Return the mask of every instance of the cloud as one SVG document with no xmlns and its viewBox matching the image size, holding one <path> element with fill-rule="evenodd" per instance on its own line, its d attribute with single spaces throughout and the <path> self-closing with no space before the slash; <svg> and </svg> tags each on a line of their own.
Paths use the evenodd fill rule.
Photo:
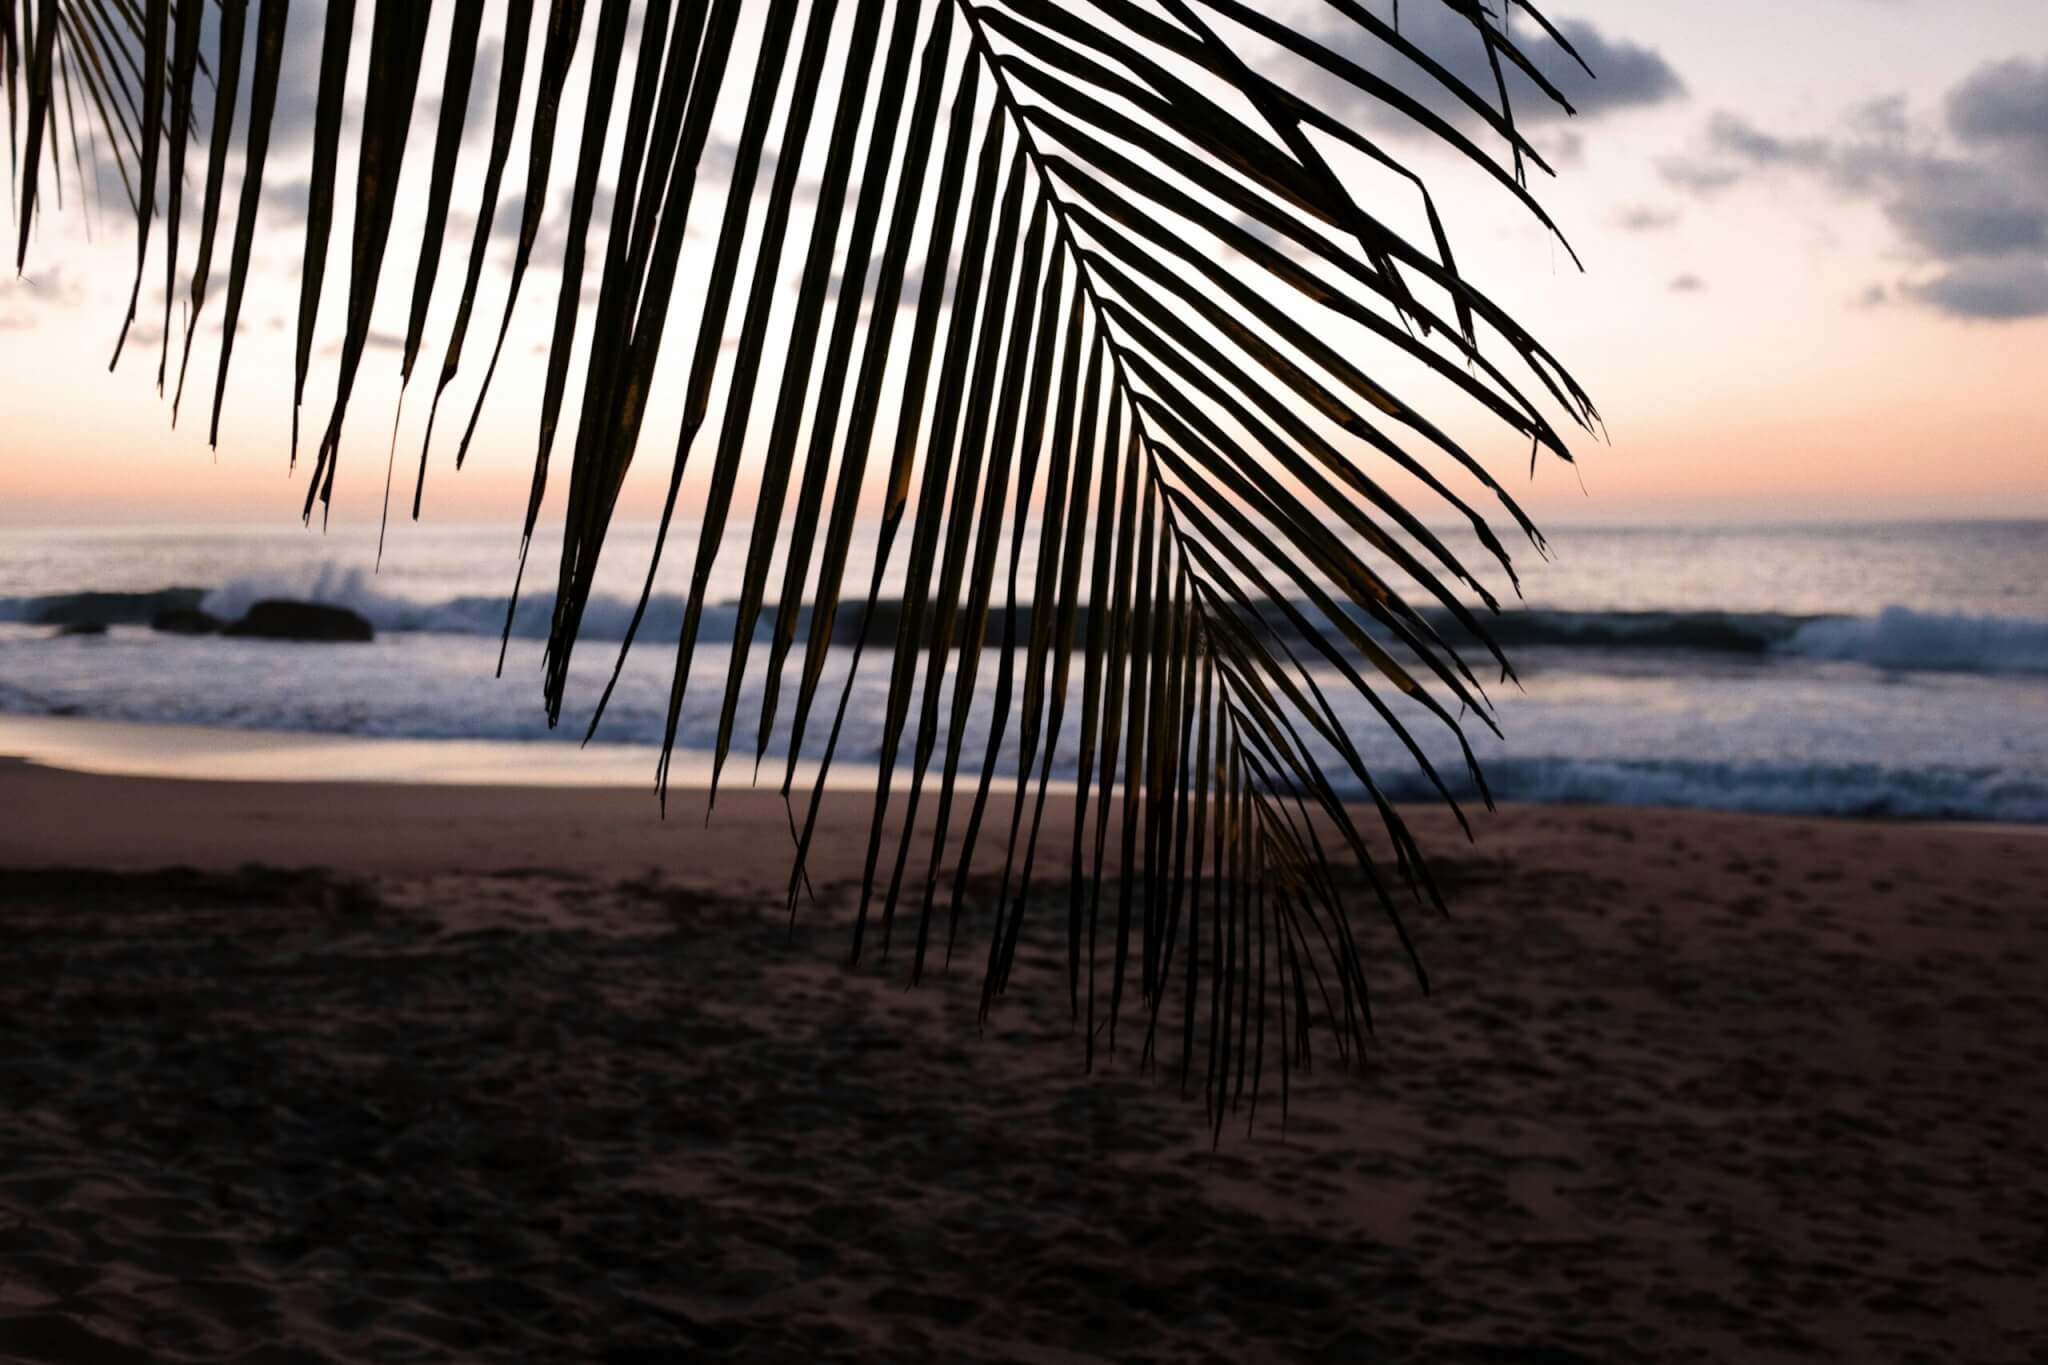
<svg viewBox="0 0 2048 1365">
<path fill-rule="evenodd" d="M 1948 93 L 1939 125 L 1915 121 L 1903 96 L 1888 96 L 1849 109 L 1832 136 L 1790 137 L 1764 130 L 1726 111 L 1710 117 L 1700 150 L 1664 163 L 1666 182 L 1695 195 L 1713 196 L 1755 175 L 1808 176 L 1841 197 L 1874 201 L 1906 251 L 1933 274 L 1900 287 L 1899 295 L 1959 319 L 2002 320 L 2048 315 L 2048 64 L 2015 60 L 1982 65 Z"/>
<path fill-rule="evenodd" d="M 9 301 L 22 304 L 0 313 L 0 331 L 25 331 L 34 329 L 39 319 L 80 299 L 84 291 L 78 282 L 60 264 L 22 274 L 11 281 L 7 294 Z"/>
<path fill-rule="evenodd" d="M 139 318 L 129 329 L 127 341 L 129 345 L 144 350 L 150 350 L 161 346 L 165 339 L 165 333 L 160 323 L 146 318 Z"/>
<path fill-rule="evenodd" d="M 712 136 L 707 141 L 699 158 L 698 175 L 723 182 L 730 180 L 739 157 L 739 142 L 735 139 L 722 136 Z M 772 177 L 776 163 L 775 147 L 764 144 L 757 158 L 757 182 Z"/>
<path fill-rule="evenodd" d="M 2048 249 L 2048 196 L 2041 195 L 2039 185 L 2021 186 L 1978 164 L 1930 160 L 1898 169 L 1883 211 L 1906 239 L 1935 257 L 1989 256 Z"/>
<path fill-rule="evenodd" d="M 1855 134 L 1843 140 L 1779 138 L 1723 112 L 1710 119 L 1706 139 L 1717 161 L 1705 167 L 1709 178 L 1687 186 L 1706 194 L 1757 171 L 1787 170 L 1812 174 L 1846 195 L 1874 196 L 1903 239 L 1927 257 L 1944 259 L 2048 248 L 2048 196 L 2025 178 L 2014 176 L 1994 160 L 1978 160 L 1924 149 L 1903 121 L 1870 118 L 1870 105 L 1849 120 Z"/>
<path fill-rule="evenodd" d="M 1878 139 L 1903 139 L 1910 131 L 1907 100 L 1903 94 L 1895 93 L 1866 101 L 1851 110 L 1847 122 L 1853 130 Z"/>
<path fill-rule="evenodd" d="M 1697 293 L 1705 290 L 1705 282 L 1699 275 L 1690 272 L 1677 275 L 1669 283 L 1670 291 L 1676 293 Z"/>
<path fill-rule="evenodd" d="M 1656 51 L 1624 41 L 1612 41 L 1583 21 L 1566 20 L 1558 28 L 1593 72 L 1591 76 L 1561 55 L 1551 55 L 1555 45 L 1546 35 L 1534 43 L 1523 40 L 1520 45 L 1542 69 L 1557 68 L 1553 80 L 1581 115 L 1590 116 L 1616 110 L 1656 104 L 1681 96 L 1685 89 L 1675 70 Z"/>
<path fill-rule="evenodd" d="M 1643 206 L 1638 206 L 1622 210 L 1616 215 L 1615 222 L 1622 230 L 1632 232 L 1648 232 L 1668 230 L 1676 226 L 1682 217 L 1677 210 Z"/>
<path fill-rule="evenodd" d="M 1549 129 L 1540 129 L 1527 136 L 1530 144 L 1543 159 L 1554 167 L 1582 164 L 1584 157 L 1584 136 L 1573 127 L 1557 127 Z"/>
<path fill-rule="evenodd" d="M 1661 163 L 1660 172 L 1665 180 L 1675 187 L 1700 196 L 1709 195 L 1732 186 L 1743 178 L 1742 170 L 1733 167 L 1712 165 L 1686 158 L 1671 158 Z"/>
<path fill-rule="evenodd" d="M 739 145 L 736 140 L 714 136 L 707 143 L 700 161 L 699 174 L 706 183 L 729 184 L 738 160 Z M 753 198 L 764 201 L 770 197 L 780 164 L 776 147 L 764 144 L 759 156 L 753 187 Z M 793 202 L 810 202 L 816 200 L 820 187 L 814 178 L 800 175 L 792 189 Z M 858 192 L 858 178 L 849 182 L 849 193 Z"/>
<path fill-rule="evenodd" d="M 1585 21 L 1565 20 L 1556 27 L 1594 74 L 1590 75 L 1556 40 L 1524 23 L 1511 30 L 1514 44 L 1582 117 L 1592 118 L 1681 98 L 1685 87 L 1673 67 L 1656 51 L 1625 40 L 1611 38 Z M 1425 5 L 1402 11 L 1398 33 L 1491 107 L 1498 108 L 1498 88 L 1486 44 L 1472 22 L 1447 5 Z M 1470 129 L 1481 121 L 1466 103 L 1395 48 L 1356 23 L 1342 22 L 1313 36 L 1363 68 L 1390 81 L 1443 117 Z M 1286 73 L 1274 73 L 1293 87 L 1313 85 L 1315 98 L 1375 115 L 1391 126 L 1413 129 L 1412 122 L 1320 66 L 1298 65 L 1289 57 Z M 1533 126 L 1566 118 L 1566 112 L 1504 54 L 1501 58 L 1510 106 L 1518 123 Z"/>
<path fill-rule="evenodd" d="M 302 6 L 288 18 L 287 34 L 280 65 L 280 77 L 271 129 L 271 155 L 291 158 L 311 146 L 317 114 L 317 103 L 324 30 L 324 7 Z"/>
<path fill-rule="evenodd" d="M 81 287 L 67 275 L 61 263 L 47 269 L 23 274 L 15 280 L 14 287 L 39 303 L 66 303 L 80 298 Z"/>
<path fill-rule="evenodd" d="M 2006 321 L 2048 315 L 2048 264 L 2035 260 L 2009 259 L 1965 261 L 1924 284 L 1909 284 L 1904 289 L 1908 295 L 1943 312 L 1969 320 Z"/>
<path fill-rule="evenodd" d="M 1958 139 L 1968 145 L 2018 145 L 2039 154 L 2048 154 L 2048 60 L 2037 64 L 2015 58 L 1983 66 L 1947 95 L 1946 112 L 1949 126 Z"/>
<path fill-rule="evenodd" d="M 499 37 L 480 40 L 476 54 L 476 65 L 466 110 L 462 141 L 466 144 L 487 145 L 493 130 L 500 72 L 503 62 L 503 41 Z"/>
<path fill-rule="evenodd" d="M 1767 166 L 1789 166 L 1811 169 L 1824 165 L 1830 154 L 1830 147 L 1823 139 L 1785 139 L 1770 134 L 1731 114 L 1719 111 L 1709 120 L 1708 141 L 1718 151 L 1754 165 Z"/>
<path fill-rule="evenodd" d="M 574 196 L 574 184 L 559 188 L 553 211 L 543 211 L 538 221 L 531 256 L 531 269 L 555 269 L 562 263 L 568 243 Z M 595 187 L 585 244 L 587 269 L 592 266 L 613 212 L 614 192 L 611 186 L 600 184 Z M 525 196 L 520 192 L 502 199 L 493 222 L 492 237 L 509 248 L 516 245 L 523 227 Z"/>
<path fill-rule="evenodd" d="M 524 214 L 525 196 L 521 190 L 500 197 L 492 223 L 491 235 L 494 239 L 505 242 L 516 242 L 522 230 Z"/>
<path fill-rule="evenodd" d="M 906 262 L 902 275 L 897 303 L 899 309 L 908 311 L 916 309 L 923 290 L 926 275 L 924 262 L 920 259 Z M 873 257 L 861 283 L 863 311 L 872 309 L 884 258 L 877 254 Z M 829 281 L 830 290 L 835 299 L 844 293 L 848 281 L 843 270 L 835 270 Z M 951 281 L 957 269 L 957 259 L 949 265 L 947 280 Z"/>
<path fill-rule="evenodd" d="M 310 194 L 310 183 L 307 177 L 278 182 L 266 175 L 261 195 L 259 218 L 269 220 L 274 224 L 280 222 L 303 226 L 307 218 Z"/>
</svg>

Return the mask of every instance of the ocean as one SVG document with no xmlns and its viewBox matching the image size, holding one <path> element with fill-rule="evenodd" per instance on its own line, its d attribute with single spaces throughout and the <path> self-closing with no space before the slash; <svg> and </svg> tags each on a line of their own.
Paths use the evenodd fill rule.
<svg viewBox="0 0 2048 1365">
<path fill-rule="evenodd" d="M 1470 656 L 1496 705 L 1501 737 L 1472 722 L 1466 728 L 1495 797 L 1926 819 L 2048 823 L 2048 522 L 1987 522 L 1551 528 L 1548 561 L 1524 545 L 1517 555 L 1521 601 L 1494 575 L 1507 614 L 1497 624 L 1520 683 L 1498 683 Z M 576 749 L 645 573 L 651 526 L 616 528 L 586 624 L 561 729 L 548 729 L 538 684 L 557 541 L 538 538 L 501 676 L 497 656 L 517 545 L 511 528 L 395 525 L 379 569 L 375 526 L 319 532 L 289 522 L 264 528 L 0 527 L 0 718 L 0 751 L 62 758 L 87 733 L 98 766 L 221 774 L 652 782 L 683 600 L 668 587 L 686 579 L 695 542 L 688 526 L 670 546 L 649 614 L 593 747 Z M 376 625 L 374 644 L 326 646 L 156 634 L 141 624 L 116 624 L 103 636 L 59 637 L 42 621 L 54 597 L 83 592 L 151 593 L 194 588 L 209 612 L 232 617 L 260 597 L 299 597 L 350 606 Z M 724 686 L 741 554 L 720 558 L 681 723 L 678 780 L 706 773 Z M 1419 800 L 1431 791 L 1414 761 L 1332 673 L 1329 693 L 1385 792 Z M 852 690 L 837 775 L 854 781 L 878 759 L 887 664 L 871 652 Z M 754 779 L 754 724 L 767 652 L 755 649 L 742 702 L 739 747 L 722 780 Z M 794 680 L 791 674 L 760 780 L 781 781 Z M 1470 794 L 1448 735 L 1421 726 L 1416 733 L 1456 788 Z M 825 697 L 836 700 L 851 651 L 834 648 Z M 864 592 L 870 566 L 849 566 L 848 596 Z M 829 718 L 814 722 L 801 759 L 821 748 Z M 900 569 L 882 594 L 901 595 Z"/>
</svg>

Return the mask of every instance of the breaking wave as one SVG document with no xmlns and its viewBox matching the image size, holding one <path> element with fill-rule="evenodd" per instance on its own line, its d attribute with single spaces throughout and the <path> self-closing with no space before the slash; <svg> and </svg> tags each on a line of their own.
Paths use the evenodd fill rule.
<svg viewBox="0 0 2048 1365">
<path fill-rule="evenodd" d="M 1819 618 L 1802 625 L 1785 644 L 1785 651 L 1806 657 L 1860 662 L 1884 669 L 2014 673 L 2048 672 L 2048 621 L 1915 611 L 1891 606 L 1874 617 Z"/>
<path fill-rule="evenodd" d="M 1932 612 L 1893 606 L 1871 616 L 1811 615 L 1766 612 L 1513 610 L 1483 623 L 1505 650 L 1670 651 L 1852 662 L 1890 671 L 2048 673 L 2048 620 Z M 84 593 L 39 597 L 0 597 L 0 621 L 59 624 L 71 619 L 95 619 L 110 624 L 146 624 L 163 607 L 200 605 L 215 616 L 232 620 L 263 598 L 294 598 L 345 607 L 365 616 L 378 631 L 497 636 L 505 629 L 506 599 L 496 593 L 423 601 L 381 590 L 371 574 L 321 565 L 299 574 L 233 580 L 210 590 L 171 588 L 145 593 Z M 631 597 L 594 593 L 582 618 L 581 635 L 592 640 L 623 640 L 637 604 Z M 523 596 L 510 624 L 513 638 L 544 639 L 549 633 L 551 601 L 544 593 Z M 654 637 L 673 637 L 682 623 L 686 598 L 659 593 L 649 600 L 640 630 Z M 706 605 L 699 638 L 730 642 L 739 617 L 736 603 Z M 1433 607 L 1423 615 L 1446 639 L 1470 642 L 1449 614 Z M 857 603 L 845 603 L 835 624 L 835 635 L 849 644 L 860 622 Z M 902 603 L 892 600 L 877 604 L 876 627 L 892 630 Z M 757 640 L 773 632 L 775 607 L 768 603 L 754 629 Z M 989 640 L 1002 638 L 1000 614 L 989 628 Z"/>
<path fill-rule="evenodd" d="M 1617 760 L 1550 758 L 1493 758 L 1483 765 L 1487 783 L 1496 800 L 1700 808 L 1763 813 L 1877 818 L 2028 823 L 2048 822 L 2048 779 L 2011 769 L 1947 767 L 1903 768 L 1871 763 L 1768 763 L 1685 760 Z M 1393 799 L 1425 801 L 1433 794 L 1420 774 L 1396 773 L 1382 787 Z M 1467 778 L 1457 779 L 1466 786 L 1461 798 L 1475 795 Z"/>
</svg>

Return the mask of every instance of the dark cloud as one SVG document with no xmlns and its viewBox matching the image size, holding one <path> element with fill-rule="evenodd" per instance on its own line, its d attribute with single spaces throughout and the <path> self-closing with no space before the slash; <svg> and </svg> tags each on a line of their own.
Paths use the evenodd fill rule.
<svg viewBox="0 0 2048 1365">
<path fill-rule="evenodd" d="M 1708 124 L 1709 161 L 1688 164 L 1687 173 L 1666 177 L 1698 193 L 1711 193 L 1758 171 L 1784 170 L 1812 174 L 1843 194 L 1875 197 L 1904 240 L 1926 256 L 1942 259 L 2048 248 L 2048 197 L 2024 177 L 2014 177 L 1999 163 L 1929 151 L 1914 141 L 1904 119 L 1892 117 L 1893 100 L 1863 107 L 1849 121 L 1851 136 L 1842 139 L 1777 137 L 1726 113 L 1716 114 Z"/>
<path fill-rule="evenodd" d="M 1662 103 L 1683 96 L 1684 85 L 1671 65 L 1655 50 L 1608 36 L 1585 21 L 1567 20 L 1557 29 L 1592 71 L 1592 76 L 1552 38 L 1527 24 L 1516 25 L 1512 32 L 1514 44 L 1583 118 Z M 1426 5 L 1402 11 L 1399 34 L 1490 106 L 1498 109 L 1498 87 L 1485 41 L 1470 21 L 1447 5 Z M 1467 104 L 1400 52 L 1357 24 L 1342 21 L 1314 36 L 1361 67 L 1391 81 L 1443 117 L 1469 127 L 1480 121 Z M 1404 116 L 1389 111 L 1335 74 L 1288 59 L 1286 72 L 1274 74 L 1291 85 L 1313 84 L 1316 97 L 1373 114 L 1391 125 L 1413 127 Z M 1518 122 L 1533 126 L 1567 117 L 1564 110 L 1505 55 L 1501 58 L 1509 102 Z"/>
<path fill-rule="evenodd" d="M 722 181 L 728 181 L 736 167 L 739 151 L 738 141 L 725 137 L 713 136 L 706 142 L 698 162 L 699 174 Z M 774 148 L 764 146 L 759 158 L 757 179 L 772 174 L 775 161 Z"/>
<path fill-rule="evenodd" d="M 1731 114 L 1719 112 L 1709 120 L 1708 142 L 1717 151 L 1758 166 L 1788 166 L 1810 169 L 1824 166 L 1830 154 L 1830 148 L 1823 139 L 1787 139 L 1772 135 Z"/>
<path fill-rule="evenodd" d="M 1847 121 L 1851 129 L 1867 136 L 1888 140 L 1903 139 L 1910 131 L 1907 101 L 1905 95 L 1896 93 L 1867 101 L 1851 110 Z"/>
<path fill-rule="evenodd" d="M 1919 301 L 1954 316 L 1976 320 L 2007 321 L 2048 315 L 2048 264 L 2023 258 L 1963 261 L 1927 283 L 1906 286 L 1906 292 Z"/>
<path fill-rule="evenodd" d="M 288 17 L 286 40 L 281 60 L 279 85 L 271 129 L 271 155 L 291 159 L 311 148 L 316 117 L 324 22 L 324 6 L 301 5 Z"/>
<path fill-rule="evenodd" d="M 507 196 L 501 196 L 492 225 L 491 234 L 494 239 L 506 242 L 516 242 L 522 230 L 525 200 L 524 192 L 520 191 Z"/>
<path fill-rule="evenodd" d="M 533 267 L 551 268 L 559 265 L 567 248 L 575 188 L 568 186 L 558 190 L 553 210 L 543 211 L 538 222 L 531 258 Z M 523 225 L 525 197 L 522 191 L 501 201 L 492 229 L 493 238 L 509 247 L 518 241 Z M 586 244 L 586 267 L 590 264 L 588 256 L 597 250 L 613 211 L 614 195 L 611 186 L 599 185 L 595 190 Z"/>
<path fill-rule="evenodd" d="M 298 165 L 311 150 L 316 117 L 326 7 L 301 5 L 289 17 L 272 128 L 271 156 Z M 501 35 L 493 34 L 479 39 L 464 128 L 464 143 L 487 140 L 493 118 L 503 44 Z M 433 119 L 438 111 L 438 93 L 446 59 L 446 49 L 438 46 L 429 49 L 422 78 L 421 111 L 425 118 L 424 156 L 431 156 Z M 369 43 L 369 14 L 359 12 L 351 49 L 359 55 Z M 351 90 L 346 100 L 345 118 L 360 120 L 362 91 Z M 529 66 L 538 66 L 540 37 L 537 32 L 529 56 Z"/>
<path fill-rule="evenodd" d="M 495 119 L 495 108 L 500 71 L 503 57 L 502 39 L 491 38 L 479 41 L 476 57 L 476 69 L 473 77 L 465 118 L 463 140 L 465 144 L 487 145 Z"/>
<path fill-rule="evenodd" d="M 1676 293 L 1693 293 L 1702 292 L 1705 288 L 1705 281 L 1698 275 L 1690 272 L 1677 275 L 1668 283 L 1670 291 Z"/>
<path fill-rule="evenodd" d="M 160 322 L 152 321 L 146 318 L 139 318 L 130 328 L 128 334 L 128 342 L 144 351 L 161 346 L 165 338 L 165 334 Z"/>
<path fill-rule="evenodd" d="M 266 176 L 262 191 L 259 218 L 273 225 L 286 224 L 303 226 L 307 218 L 311 183 L 305 177 L 278 182 Z"/>
<path fill-rule="evenodd" d="M 2048 152 L 2048 60 L 2038 64 L 2015 58 L 1981 67 L 1947 96 L 1946 109 L 1950 129 L 1965 144 L 2021 144 L 2039 153 Z"/>
<path fill-rule="evenodd" d="M 1567 59 L 1550 51 L 1555 46 L 1547 36 L 1532 44 L 1525 41 L 1521 45 L 1541 68 L 1556 71 L 1552 78 L 1580 114 L 1589 116 L 1616 110 L 1660 103 L 1681 96 L 1685 89 L 1675 70 L 1655 51 L 1624 41 L 1609 40 L 1586 22 L 1566 20 L 1558 28 L 1591 70 L 1590 76 L 1575 63 L 1565 65 Z"/>
<path fill-rule="evenodd" d="M 1626 208 L 1616 215 L 1615 224 L 1627 232 L 1648 232 L 1668 230 L 1676 226 L 1682 217 L 1677 210 L 1645 206 Z"/>
<path fill-rule="evenodd" d="M 736 166 L 739 151 L 737 141 L 714 136 L 707 142 L 699 164 L 699 174 L 706 182 L 729 183 Z M 777 151 L 772 145 L 764 145 L 759 157 L 753 185 L 754 197 L 765 200 L 770 194 L 779 166 Z M 792 193 L 795 202 L 810 202 L 816 199 L 819 189 L 818 181 L 804 175 L 798 179 Z M 859 180 L 849 182 L 849 193 L 858 192 Z"/>
<path fill-rule="evenodd" d="M 1906 239 L 1935 257 L 1989 256 L 2048 249 L 2048 197 L 2040 194 L 2040 185 L 2023 186 L 1973 163 L 1930 160 L 1900 170 L 1896 190 L 1888 196 L 1884 212 Z"/>
<path fill-rule="evenodd" d="M 1825 137 L 1791 138 L 1775 135 L 1726 110 L 1710 115 L 1700 151 L 1666 159 L 1659 167 L 1664 179 L 1674 186 L 1698 195 L 1710 195 L 1732 186 L 1758 171 L 1791 170 L 1824 174 L 1839 181 L 1867 174 L 1867 168 L 1852 168 L 1843 151 Z M 1890 138 L 1872 145 L 1891 145 Z"/>
<path fill-rule="evenodd" d="M 1666 181 L 1695 195 L 1711 195 L 1755 175 L 1790 174 L 1810 177 L 1841 196 L 1874 201 L 1910 254 L 1936 272 L 1929 280 L 1901 285 L 1900 295 L 1956 317 L 1996 320 L 2048 315 L 2048 65 L 2009 60 L 1980 67 L 1947 95 L 1943 128 L 1918 127 L 1901 95 L 1868 102 L 1849 111 L 1835 136 L 1789 137 L 1761 129 L 1729 113 L 1717 113 L 1708 121 L 1701 151 L 1664 164 Z"/>
<path fill-rule="evenodd" d="M 739 148 L 736 140 L 714 136 L 707 141 L 699 162 L 699 176 L 708 181 L 728 183 L 737 167 Z M 765 196 L 773 182 L 779 163 L 777 148 L 764 144 L 758 156 L 754 182 L 756 196 Z"/>
</svg>

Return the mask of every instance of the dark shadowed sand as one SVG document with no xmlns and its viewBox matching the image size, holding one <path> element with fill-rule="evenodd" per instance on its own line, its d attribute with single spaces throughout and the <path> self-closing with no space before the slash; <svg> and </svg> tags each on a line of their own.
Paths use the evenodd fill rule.
<svg viewBox="0 0 2048 1365">
<path fill-rule="evenodd" d="M 1364 1069 L 1296 1073 L 1284 1129 L 1273 1062 L 1254 1126 L 1240 1109 L 1213 1150 L 1200 1099 L 1178 1093 L 1176 1035 L 1156 1076 L 1137 1067 L 1136 1028 L 1087 1076 L 1065 1002 L 1061 911 L 1047 903 L 987 1034 L 974 1029 L 986 887 L 966 909 L 956 968 L 906 992 L 904 954 L 843 966 L 864 805 L 834 805 L 818 860 L 820 900 L 789 930 L 777 904 L 789 843 L 779 801 L 734 793 L 706 832 L 700 797 L 675 803 L 664 826 L 640 793 L 211 783 L 85 776 L 0 764 L 0 1357 L 35 1361 L 934 1360 L 2043 1361 L 2048 1332 L 2048 840 L 2034 833 L 1594 809 L 1515 808 L 1485 822 L 1476 848 L 1422 812 L 1456 915 L 1417 926 L 1436 990 L 1424 1000 L 1384 950 L 1376 967 L 1378 1042 Z"/>
</svg>

